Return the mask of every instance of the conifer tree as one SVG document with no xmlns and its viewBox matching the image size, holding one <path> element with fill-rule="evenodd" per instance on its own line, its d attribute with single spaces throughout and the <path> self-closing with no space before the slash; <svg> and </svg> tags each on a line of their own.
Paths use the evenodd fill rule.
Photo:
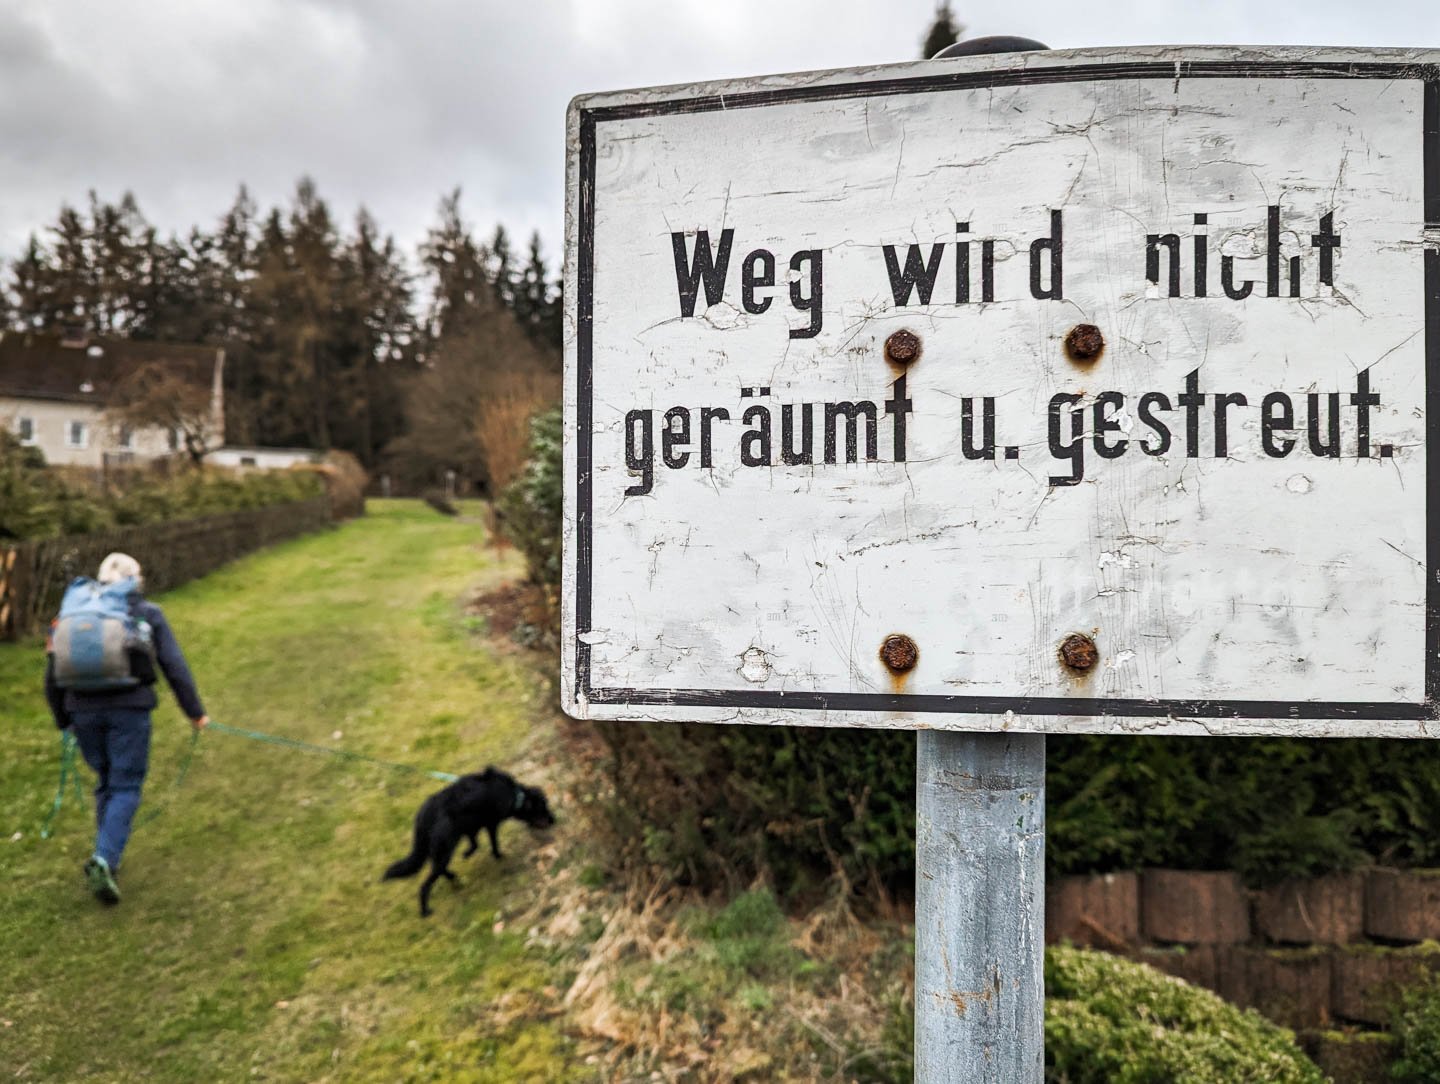
<svg viewBox="0 0 1440 1084">
<path fill-rule="evenodd" d="M 341 262 L 340 331 L 346 340 L 344 351 L 347 358 L 344 400 L 351 407 L 349 421 L 355 435 L 344 445 L 355 453 L 367 467 L 372 466 L 380 448 L 399 433 L 402 422 L 398 386 L 412 363 L 416 341 L 409 276 L 392 237 L 379 238 L 378 225 L 362 206 L 356 217 L 354 238 L 347 245 Z"/>
<path fill-rule="evenodd" d="M 943 49 L 959 40 L 964 31 L 963 25 L 957 22 L 949 0 L 941 0 L 937 7 L 935 18 L 924 40 L 920 59 L 931 59 Z"/>
<path fill-rule="evenodd" d="M 419 290 L 398 247 L 363 208 L 342 237 L 312 180 L 301 178 L 290 207 L 261 213 L 243 185 L 212 230 L 197 226 L 162 241 L 130 192 L 111 203 L 92 191 L 84 214 L 64 203 L 55 222 L 31 237 L 0 285 L 0 325 L 50 332 L 75 327 L 93 334 L 220 347 L 225 350 L 226 434 L 233 443 L 345 447 L 368 465 L 379 463 L 383 448 L 410 448 L 411 461 L 432 474 L 449 466 L 476 481 L 514 469 L 499 465 L 507 426 L 527 415 L 537 397 L 554 396 L 559 365 L 560 283 L 550 279 L 537 234 L 532 235 L 521 267 L 503 225 L 481 246 L 461 216 L 459 188 L 441 198 L 438 217 L 418 251 L 426 288 Z"/>
<path fill-rule="evenodd" d="M 255 341 L 259 331 L 252 293 L 255 274 L 256 221 L 257 207 L 242 183 L 230 208 L 222 215 L 214 237 L 214 260 L 207 268 L 213 276 L 207 283 L 206 292 L 216 306 L 216 322 L 212 344 L 225 348 L 226 418 L 226 436 L 236 444 L 253 444 L 258 442 L 256 404 L 264 393 L 256 361 Z"/>
<path fill-rule="evenodd" d="M 432 295 L 424 323 L 429 346 L 439 342 L 448 333 L 462 333 L 481 301 L 481 291 L 488 284 L 481 251 L 461 217 L 460 207 L 461 189 L 457 188 L 440 200 L 438 224 L 429 230 L 420 250 L 421 263 L 433 280 Z"/>
<path fill-rule="evenodd" d="M 93 318 L 95 291 L 94 275 L 87 240 L 88 230 L 77 211 L 68 204 L 62 204 L 57 222 L 50 230 L 56 235 L 53 251 L 51 279 L 52 288 L 48 296 L 51 308 L 45 315 L 45 325 L 52 327 L 77 327 L 87 331 L 97 330 Z"/>
<path fill-rule="evenodd" d="M 272 208 L 261 226 L 255 252 L 255 269 L 248 293 L 255 320 L 251 341 L 255 356 L 256 395 L 250 403 L 255 441 L 263 445 L 293 445 L 303 443 L 305 429 L 304 420 L 296 416 L 292 372 L 296 321 L 292 293 L 292 264 L 284 220 L 279 208 Z"/>
<path fill-rule="evenodd" d="M 562 342 L 561 319 L 558 291 L 552 289 L 541 250 L 539 231 L 533 231 L 530 239 L 527 262 L 518 277 L 513 307 L 518 319 L 535 340 L 558 352 Z"/>
<path fill-rule="evenodd" d="M 15 326 L 29 331 L 47 327 L 49 313 L 54 309 L 50 295 L 53 288 L 53 271 L 48 254 L 41 245 L 36 235 L 32 233 L 22 254 L 11 266 L 11 286 L 10 293 L 13 298 L 13 314 L 11 318 Z"/>
<path fill-rule="evenodd" d="M 291 284 L 295 324 L 292 330 L 292 385 L 309 401 L 309 419 L 305 427 L 313 446 L 327 450 L 331 447 L 330 410 L 332 363 L 330 335 L 336 282 L 336 240 L 328 206 L 319 196 L 311 179 L 307 177 L 300 180 L 290 218 L 289 243 L 294 262 Z"/>
<path fill-rule="evenodd" d="M 513 255 L 511 251 L 508 233 L 502 225 L 497 225 L 493 236 L 487 248 L 487 275 L 501 304 L 513 310 L 516 306 L 518 284 Z"/>
</svg>

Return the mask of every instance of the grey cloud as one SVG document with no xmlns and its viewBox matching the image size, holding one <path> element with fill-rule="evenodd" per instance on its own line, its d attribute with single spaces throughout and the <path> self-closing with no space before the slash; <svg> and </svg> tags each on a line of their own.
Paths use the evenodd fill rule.
<svg viewBox="0 0 1440 1084">
<path fill-rule="evenodd" d="M 166 232 L 214 222 L 243 180 L 262 206 L 287 203 L 299 175 L 311 175 L 339 218 L 348 221 L 361 202 L 408 248 L 421 238 L 441 193 L 463 185 L 466 215 L 482 234 L 501 221 L 519 236 L 540 228 L 552 263 L 558 262 L 562 223 L 564 110 L 571 96 L 586 91 L 913 59 L 934 7 L 932 0 L 733 0 L 724 4 L 649 0 L 538 0 L 521 4 L 448 0 L 253 0 L 228 4 L 170 0 L 124 5 L 98 0 L 27 0 L 0 6 L 0 254 L 14 255 L 30 230 L 53 220 L 61 200 L 82 204 L 91 187 L 110 200 L 132 189 L 147 216 Z M 1206 6 L 1113 1 L 1080 9 L 1049 0 L 955 5 L 971 34 L 1020 33 L 1064 45 L 1221 41 L 1421 45 L 1440 36 L 1440 13 L 1428 2 L 1357 5 L 1325 0 L 1305 6 L 1303 24 L 1274 6 L 1227 0 Z"/>
</svg>

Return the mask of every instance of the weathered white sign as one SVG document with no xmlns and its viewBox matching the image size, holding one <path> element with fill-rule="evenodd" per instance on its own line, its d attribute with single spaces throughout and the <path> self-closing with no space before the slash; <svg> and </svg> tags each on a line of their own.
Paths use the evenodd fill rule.
<svg viewBox="0 0 1440 1084">
<path fill-rule="evenodd" d="M 1440 499 L 1427 453 L 1440 361 L 1440 53 L 1190 49 L 1022 54 L 583 96 L 569 110 L 564 698 L 581 717 L 963 728 L 1417 736 L 1433 733 L 1440 660 L 1440 556 L 1429 520 Z"/>
</svg>

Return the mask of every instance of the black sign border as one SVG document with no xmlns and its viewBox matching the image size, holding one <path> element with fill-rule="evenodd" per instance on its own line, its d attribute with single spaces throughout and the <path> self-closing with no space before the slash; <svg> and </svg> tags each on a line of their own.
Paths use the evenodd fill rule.
<svg viewBox="0 0 1440 1084">
<path fill-rule="evenodd" d="M 1088 64 L 1001 71 L 961 72 L 635 103 L 579 110 L 579 173 L 577 318 L 577 396 L 575 544 L 575 697 L 592 703 L 707 708 L 1023 715 L 1274 719 L 1281 720 L 1428 720 L 1437 717 L 1435 706 L 1440 700 L 1440 470 L 1435 461 L 1440 455 L 1440 251 L 1430 246 L 1424 252 L 1427 477 L 1426 481 L 1427 569 L 1425 698 L 1422 703 L 1024 697 L 729 690 L 597 688 L 591 684 L 591 649 L 582 636 L 591 629 L 593 556 L 593 338 L 596 124 L 622 119 L 749 108 L 802 101 L 838 100 L 954 90 L 1108 80 L 1214 78 L 1266 79 L 1275 78 L 1420 80 L 1423 84 L 1422 143 L 1425 229 L 1440 230 L 1440 68 L 1426 63 L 1324 61 L 1183 61 Z"/>
</svg>

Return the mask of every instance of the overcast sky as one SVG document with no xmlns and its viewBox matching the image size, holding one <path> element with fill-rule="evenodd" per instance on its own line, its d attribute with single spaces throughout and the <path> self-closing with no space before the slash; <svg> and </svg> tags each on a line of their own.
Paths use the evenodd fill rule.
<svg viewBox="0 0 1440 1084">
<path fill-rule="evenodd" d="M 62 199 L 82 207 L 91 188 L 110 201 L 132 190 L 147 218 L 166 232 L 215 223 L 243 181 L 263 208 L 288 202 L 297 178 L 307 173 L 346 225 L 362 202 L 408 250 L 423 236 L 441 193 L 462 186 L 466 218 L 485 236 L 498 221 L 521 237 L 538 228 L 554 268 L 562 242 L 564 115 L 569 98 L 580 92 L 915 59 L 935 8 L 933 0 L 510 0 L 0 0 L 0 257 L 16 256 L 31 231 L 54 221 Z M 1004 33 L 1035 37 L 1056 48 L 1114 44 L 1230 43 L 1440 47 L 1440 3 L 1435 0 L 1224 0 L 1220 2 L 987 0 L 953 5 L 969 36 Z"/>
</svg>

